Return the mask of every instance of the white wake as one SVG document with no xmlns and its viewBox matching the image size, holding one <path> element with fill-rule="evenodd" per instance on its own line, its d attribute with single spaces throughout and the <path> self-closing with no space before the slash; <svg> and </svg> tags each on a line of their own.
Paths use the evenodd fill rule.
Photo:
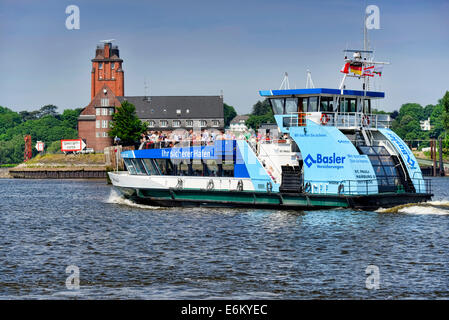
<svg viewBox="0 0 449 320">
<path fill-rule="evenodd" d="M 449 201 L 445 200 L 441 200 L 437 201 L 431 201 L 423 203 L 414 203 L 396 206 L 391 208 L 380 208 L 375 212 L 386 213 L 399 213 L 421 215 L 449 215 Z"/>
<path fill-rule="evenodd" d="M 124 205 L 137 208 L 146 209 L 161 209 L 161 207 L 155 206 L 145 205 L 136 203 L 126 198 L 113 189 L 112 188 L 108 198 L 105 202 L 106 203 L 113 204 Z"/>
</svg>

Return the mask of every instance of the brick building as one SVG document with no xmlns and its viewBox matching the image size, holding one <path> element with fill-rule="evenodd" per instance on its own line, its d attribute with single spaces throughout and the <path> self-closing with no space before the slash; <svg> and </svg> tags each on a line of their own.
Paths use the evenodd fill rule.
<svg viewBox="0 0 449 320">
<path fill-rule="evenodd" d="M 120 106 L 122 102 L 126 100 L 135 105 L 137 116 L 143 121 L 147 122 L 150 130 L 161 130 L 168 131 L 178 128 L 210 128 L 223 129 L 224 125 L 223 98 L 219 96 L 155 96 L 149 97 L 124 95 L 124 73 L 122 67 L 123 60 L 119 57 L 119 48 L 109 43 L 104 43 L 103 46 L 97 46 L 94 59 L 92 59 L 91 84 L 91 102 L 82 111 L 78 119 L 78 133 L 80 138 L 85 139 L 88 148 L 92 148 L 97 152 L 103 152 L 104 148 L 113 145 L 113 140 L 108 135 L 111 121 L 116 108 Z"/>
</svg>

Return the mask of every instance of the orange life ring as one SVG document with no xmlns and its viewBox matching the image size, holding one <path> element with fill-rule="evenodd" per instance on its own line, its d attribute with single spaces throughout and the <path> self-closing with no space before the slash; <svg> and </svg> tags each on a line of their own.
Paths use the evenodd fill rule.
<svg viewBox="0 0 449 320">
<path fill-rule="evenodd" d="M 322 113 L 320 120 L 320 122 L 324 125 L 325 125 L 329 122 L 330 118 L 329 117 L 326 113 Z"/>
</svg>

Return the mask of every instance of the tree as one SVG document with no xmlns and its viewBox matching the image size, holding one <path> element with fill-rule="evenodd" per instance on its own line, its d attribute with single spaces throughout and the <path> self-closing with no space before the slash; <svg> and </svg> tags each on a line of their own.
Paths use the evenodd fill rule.
<svg viewBox="0 0 449 320">
<path fill-rule="evenodd" d="M 253 106 L 252 115 L 254 115 L 259 116 L 264 115 L 272 111 L 271 106 L 267 98 L 263 102 L 259 101 L 255 104 Z"/>
<path fill-rule="evenodd" d="M 39 117 L 41 118 L 46 116 L 49 115 L 55 117 L 58 115 L 58 112 L 56 111 L 58 107 L 50 104 L 51 105 L 46 105 L 42 107 L 39 111 L 40 113 Z"/>
<path fill-rule="evenodd" d="M 225 103 L 223 104 L 224 110 L 224 123 L 225 127 L 228 127 L 233 118 L 237 115 L 237 112 L 235 110 L 233 106 L 228 105 Z"/>
<path fill-rule="evenodd" d="M 446 91 L 446 92 L 443 98 L 439 100 L 439 104 L 443 106 L 444 110 L 444 114 L 443 121 L 445 130 L 449 130 L 449 91 Z"/>
<path fill-rule="evenodd" d="M 140 139 L 141 134 L 147 130 L 146 125 L 136 116 L 135 106 L 127 101 L 123 101 L 121 106 L 117 108 L 117 112 L 113 115 L 113 119 L 111 125 L 111 129 L 109 132 L 109 137 L 114 137 L 116 136 L 121 139 L 122 145 L 132 145 Z"/>
<path fill-rule="evenodd" d="M 262 115 L 252 115 L 247 119 L 245 123 L 247 127 L 257 130 L 260 126 L 261 124 L 266 123 L 274 123 L 275 121 L 274 117 L 272 112 L 270 111 L 269 113 Z"/>
</svg>

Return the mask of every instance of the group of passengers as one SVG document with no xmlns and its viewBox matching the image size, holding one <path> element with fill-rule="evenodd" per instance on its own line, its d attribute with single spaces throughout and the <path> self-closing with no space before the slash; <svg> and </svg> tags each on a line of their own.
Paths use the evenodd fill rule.
<svg viewBox="0 0 449 320">
<path fill-rule="evenodd" d="M 185 143 L 188 145 L 193 145 L 202 146 L 213 145 L 215 140 L 245 140 L 255 145 L 257 142 L 270 143 L 273 138 L 270 133 L 264 130 L 260 130 L 257 134 L 251 129 L 243 132 L 235 133 L 228 130 L 224 131 L 215 129 L 210 130 L 204 129 L 200 131 L 188 130 L 175 130 L 170 132 L 156 131 L 147 131 L 146 133 L 142 133 L 140 141 L 140 149 L 165 148 L 170 148 L 180 143 Z"/>
</svg>

